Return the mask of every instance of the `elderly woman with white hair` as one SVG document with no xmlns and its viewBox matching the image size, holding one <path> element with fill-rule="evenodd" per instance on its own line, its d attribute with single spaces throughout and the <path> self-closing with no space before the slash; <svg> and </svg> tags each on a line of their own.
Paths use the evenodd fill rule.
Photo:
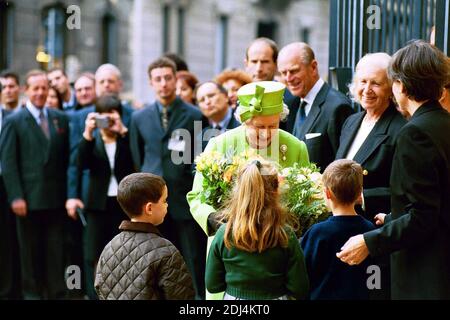
<svg viewBox="0 0 450 320">
<path fill-rule="evenodd" d="M 235 112 L 242 125 L 210 140 L 204 152 L 216 151 L 223 154 L 232 149 L 237 155 L 252 149 L 257 153 L 268 160 L 276 162 L 283 168 L 290 167 L 297 163 L 303 167 L 309 164 L 308 152 L 305 144 L 289 133 L 279 129 L 280 118 L 287 116 L 288 110 L 283 102 L 284 84 L 272 81 L 263 81 L 250 83 L 240 88 L 238 92 L 239 106 Z M 213 216 L 217 209 L 203 202 L 200 193 L 202 189 L 203 177 L 201 173 L 196 173 L 192 190 L 186 195 L 192 215 L 209 237 L 208 242 L 212 241 L 217 225 L 215 225 Z M 207 295 L 207 299 L 211 299 L 213 295 Z"/>
<path fill-rule="evenodd" d="M 402 115 L 398 112 L 393 100 L 392 85 L 387 75 L 387 70 L 391 57 L 385 53 L 373 53 L 365 56 L 358 62 L 350 88 L 350 92 L 364 110 L 349 117 L 344 124 L 341 132 L 340 143 L 336 158 L 344 158 L 353 160 L 359 163 L 364 169 L 364 187 L 362 199 L 362 208 L 358 208 L 360 214 L 372 221 L 376 214 L 382 212 L 390 212 L 390 197 L 389 182 L 394 151 L 397 134 L 406 122 Z"/>
</svg>

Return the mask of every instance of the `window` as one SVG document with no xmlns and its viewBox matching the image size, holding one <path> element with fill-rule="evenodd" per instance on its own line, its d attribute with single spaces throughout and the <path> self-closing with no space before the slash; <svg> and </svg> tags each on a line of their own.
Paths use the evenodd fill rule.
<svg viewBox="0 0 450 320">
<path fill-rule="evenodd" d="M 102 63 L 108 63 L 117 64 L 118 57 L 117 52 L 118 54 L 118 40 L 117 23 L 117 19 L 111 14 L 108 13 L 103 16 L 102 22 L 103 43 L 102 52 Z"/>
<path fill-rule="evenodd" d="M 164 5 L 162 11 L 163 24 L 162 33 L 163 31 L 162 37 L 163 43 L 162 48 L 164 53 L 169 51 L 170 41 L 170 6 L 168 5 Z"/>
<path fill-rule="evenodd" d="M 311 30 L 308 28 L 302 28 L 300 31 L 300 38 L 302 42 L 309 43 L 310 39 Z"/>
<path fill-rule="evenodd" d="M 257 37 L 266 37 L 275 41 L 276 41 L 277 26 L 277 22 L 260 22 L 258 23 L 257 32 Z"/>
<path fill-rule="evenodd" d="M 5 69 L 10 67 L 12 63 L 13 51 L 13 29 L 14 25 L 13 16 L 13 8 L 11 4 L 5 1 L 0 0 L 0 70 Z"/>
<path fill-rule="evenodd" d="M 223 15 L 219 16 L 217 31 L 216 42 L 216 60 L 215 58 L 216 63 L 215 70 L 216 74 L 221 72 L 227 65 L 228 38 L 228 20 L 229 20 L 228 16 Z"/>
<path fill-rule="evenodd" d="M 66 15 L 65 11 L 63 7 L 59 5 L 44 9 L 43 20 L 43 24 L 45 32 L 44 46 L 46 53 L 50 55 L 51 57 L 50 63 L 49 67 L 62 67 L 64 62 L 65 34 L 66 27 L 65 25 L 66 19 Z"/>
<path fill-rule="evenodd" d="M 183 7 L 179 7 L 178 10 L 178 31 L 177 52 L 180 56 L 184 55 L 184 39 L 185 19 L 185 10 Z"/>
</svg>

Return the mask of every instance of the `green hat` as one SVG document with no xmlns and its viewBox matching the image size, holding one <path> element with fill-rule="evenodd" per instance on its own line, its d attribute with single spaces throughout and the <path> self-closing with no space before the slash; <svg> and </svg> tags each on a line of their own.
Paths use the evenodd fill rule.
<svg viewBox="0 0 450 320">
<path fill-rule="evenodd" d="M 262 116 L 280 114 L 283 110 L 283 96 L 285 88 L 285 85 L 279 82 L 271 81 L 263 81 L 259 82 L 255 82 L 247 84 L 241 87 L 237 93 L 239 101 L 239 115 L 242 123 L 255 116 Z"/>
</svg>

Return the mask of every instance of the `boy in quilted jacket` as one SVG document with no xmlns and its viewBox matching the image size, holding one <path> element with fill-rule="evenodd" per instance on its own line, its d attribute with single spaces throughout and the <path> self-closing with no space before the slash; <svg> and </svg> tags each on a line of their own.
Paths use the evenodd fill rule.
<svg viewBox="0 0 450 320">
<path fill-rule="evenodd" d="M 167 212 L 167 200 L 168 192 L 165 182 L 161 177 L 148 173 L 135 173 L 125 177 L 119 184 L 117 199 L 123 210 L 129 217 L 131 221 L 123 221 L 119 228 L 121 232 L 108 243 L 101 254 L 96 271 L 95 288 L 100 299 L 117 300 L 160 300 L 193 299 L 195 294 L 193 287 L 192 280 L 182 256 L 172 243 L 161 236 L 156 226 L 162 223 Z"/>
</svg>

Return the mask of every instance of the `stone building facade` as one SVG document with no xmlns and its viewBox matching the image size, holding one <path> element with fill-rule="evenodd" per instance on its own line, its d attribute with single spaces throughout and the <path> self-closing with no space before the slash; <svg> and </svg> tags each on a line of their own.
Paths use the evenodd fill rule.
<svg viewBox="0 0 450 320">
<path fill-rule="evenodd" d="M 101 63 L 108 62 L 116 64 L 122 70 L 126 96 L 141 102 L 151 101 L 154 97 L 148 85 L 147 67 L 151 61 L 168 51 L 180 54 L 187 62 L 191 70 L 202 81 L 209 80 L 222 69 L 230 67 L 243 68 L 246 48 L 253 39 L 259 36 L 271 37 L 281 46 L 294 41 L 307 41 L 316 52 L 321 75 L 326 78 L 328 65 L 329 1 L 325 0 L 102 0 L 39 0 L 33 1 L 21 0 L 1 1 L 1 44 L 0 69 L 13 69 L 23 75 L 32 68 L 49 68 L 55 65 L 63 65 L 72 81 L 82 71 L 94 71 Z M 67 29 L 66 21 L 71 15 L 65 11 L 72 5 L 80 7 L 80 29 Z M 49 63 L 37 62 L 37 54 L 42 51 L 52 57 Z"/>
</svg>

